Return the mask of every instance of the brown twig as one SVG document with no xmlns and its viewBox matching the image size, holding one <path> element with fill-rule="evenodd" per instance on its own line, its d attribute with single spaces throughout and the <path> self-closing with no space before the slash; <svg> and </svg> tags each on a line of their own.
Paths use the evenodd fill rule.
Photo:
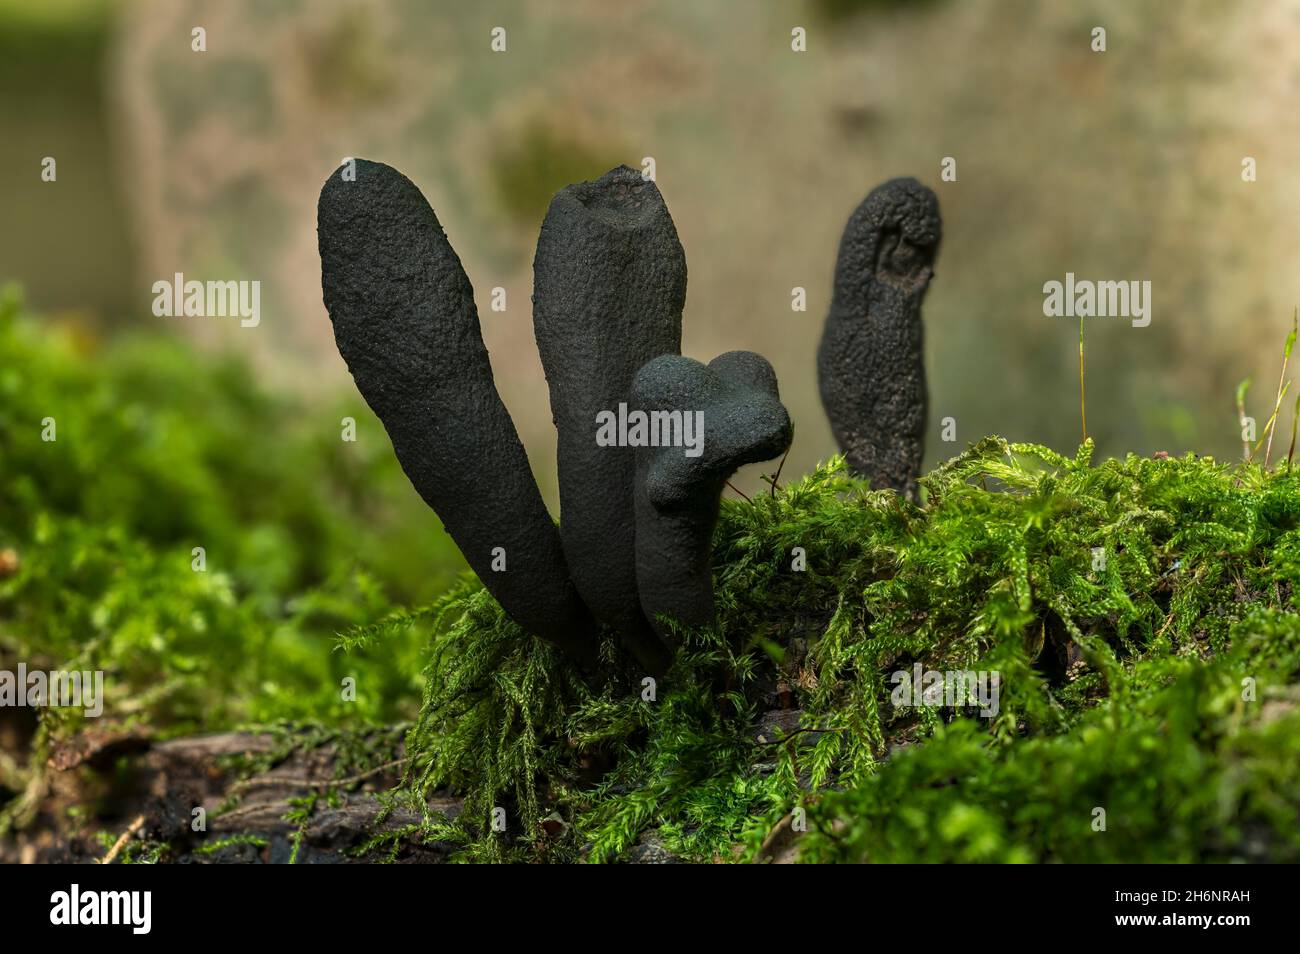
<svg viewBox="0 0 1300 954">
<path fill-rule="evenodd" d="M 100 864 L 111 864 L 130 839 L 143 825 L 145 821 L 145 814 L 138 815 L 134 820 L 115 842 L 104 857 L 97 862 Z"/>
</svg>

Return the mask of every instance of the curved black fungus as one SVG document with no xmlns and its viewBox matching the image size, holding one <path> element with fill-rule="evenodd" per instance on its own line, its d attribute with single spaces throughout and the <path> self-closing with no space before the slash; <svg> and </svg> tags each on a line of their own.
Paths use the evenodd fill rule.
<svg viewBox="0 0 1300 954">
<path fill-rule="evenodd" d="M 720 355 L 707 365 L 682 356 L 664 356 L 647 363 L 634 379 L 632 408 L 703 414 L 702 454 L 692 457 L 681 446 L 642 446 L 636 450 L 636 568 L 642 608 L 661 637 L 671 646 L 675 641 L 662 616 L 686 627 L 706 626 L 715 620 L 711 572 L 711 544 L 725 481 L 741 465 L 777 458 L 788 449 L 794 432 L 788 413 L 780 401 L 775 373 L 765 358 L 751 352 L 735 351 Z"/>
<path fill-rule="evenodd" d="M 821 397 L 837 440 L 851 469 L 879 488 L 891 488 L 915 501 L 923 453 L 928 401 L 924 367 L 921 304 L 929 284 L 941 236 L 941 222 L 935 193 L 912 178 L 897 178 L 879 186 L 857 207 L 846 225 L 839 249 L 833 298 L 817 356 Z"/>
<path fill-rule="evenodd" d="M 637 595 L 633 496 L 635 456 L 633 447 L 596 445 L 597 415 L 627 402 L 635 372 L 653 357 L 679 353 L 686 284 L 685 257 L 669 212 L 656 185 L 623 165 L 595 181 L 572 185 L 555 194 L 542 226 L 535 256 L 533 307 L 535 336 L 550 389 L 551 408 L 558 434 L 558 467 L 561 514 L 560 533 L 572 580 L 595 617 L 619 633 L 624 644 L 648 671 L 658 674 L 668 667 L 669 657 L 643 615 Z"/>
<path fill-rule="evenodd" d="M 496 390 L 469 280 L 429 204 L 414 184 L 387 165 L 357 159 L 355 181 L 345 181 L 340 169 L 325 182 L 318 205 L 318 236 L 324 296 L 338 347 L 367 403 L 383 422 L 404 471 L 424 500 L 434 509 L 476 573 L 506 611 L 523 628 L 554 643 L 581 665 L 591 667 L 595 658 L 595 627 L 567 574 L 560 538 L 541 498 L 515 427 Z M 497 547 L 504 550 L 505 571 L 492 569 Z"/>
</svg>

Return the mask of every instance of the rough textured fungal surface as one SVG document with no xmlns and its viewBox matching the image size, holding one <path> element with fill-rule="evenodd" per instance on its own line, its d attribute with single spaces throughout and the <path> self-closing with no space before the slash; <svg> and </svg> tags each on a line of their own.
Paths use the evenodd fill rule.
<svg viewBox="0 0 1300 954">
<path fill-rule="evenodd" d="M 879 488 L 891 488 L 915 500 L 923 454 L 928 400 L 924 368 L 921 304 L 929 284 L 941 236 L 941 222 L 935 193 L 912 178 L 900 178 L 884 183 L 872 191 L 849 218 L 839 248 L 833 297 L 818 353 L 819 390 L 837 441 L 852 470 Z"/>
<path fill-rule="evenodd" d="M 632 447 L 596 445 L 597 415 L 628 401 L 635 372 L 655 356 L 679 353 L 687 276 L 685 257 L 669 212 L 656 185 L 624 165 L 595 181 L 571 185 L 555 195 L 542 226 L 535 256 L 533 308 L 536 339 L 549 386 L 552 411 L 558 434 L 558 465 L 562 543 L 574 583 L 595 617 L 618 632 L 624 644 L 650 672 L 661 672 L 670 660 L 642 613 L 637 594 L 633 494 L 636 455 Z"/>
<path fill-rule="evenodd" d="M 526 630 L 554 642 L 580 663 L 589 664 L 594 656 L 594 623 L 569 578 L 559 536 L 535 484 L 523 446 L 496 389 L 480 328 L 471 284 L 428 202 L 412 182 L 387 165 L 357 159 L 355 181 L 345 181 L 342 168 L 327 179 L 318 204 L 318 236 L 324 297 L 339 349 L 366 401 L 383 422 L 404 471 L 424 500 L 434 509 L 476 573 L 508 614 Z"/>
<path fill-rule="evenodd" d="M 711 573 L 712 536 L 718 518 L 720 497 L 728 477 L 740 466 L 776 458 L 789 448 L 793 434 L 791 419 L 779 398 L 776 374 L 763 356 L 738 350 L 719 356 L 707 365 L 682 356 L 664 356 L 651 361 L 638 372 L 633 385 L 633 406 L 640 409 L 702 413 L 704 438 L 701 456 L 690 457 L 678 446 L 638 447 L 636 454 L 636 568 L 642 608 L 661 637 L 671 645 L 671 634 L 660 618 L 667 617 L 688 628 L 713 623 L 714 607 Z"/>
</svg>

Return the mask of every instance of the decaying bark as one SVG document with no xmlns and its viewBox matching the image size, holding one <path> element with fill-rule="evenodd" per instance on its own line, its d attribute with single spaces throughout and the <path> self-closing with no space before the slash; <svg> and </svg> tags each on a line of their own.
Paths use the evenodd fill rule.
<svg viewBox="0 0 1300 954">
<path fill-rule="evenodd" d="M 285 742 L 270 734 L 231 732 L 157 742 L 127 734 L 84 737 L 51 753 L 43 781 L 44 791 L 32 823 L 0 840 L 0 863 L 121 861 L 145 845 L 168 844 L 161 861 L 171 863 L 288 863 L 298 839 L 297 863 L 339 863 L 360 861 L 356 849 L 377 834 L 399 830 L 420 821 L 418 812 L 402 807 L 385 814 L 377 795 L 394 784 L 403 769 L 399 760 L 341 779 L 337 778 L 339 753 L 332 744 L 293 752 L 253 775 L 235 768 L 252 760 L 275 760 Z M 424 863 L 445 861 L 453 850 L 449 844 L 402 847 L 395 860 Z M 332 792 L 335 799 L 320 798 L 303 827 L 285 818 L 295 799 Z M 433 800 L 429 807 L 452 818 L 460 811 L 460 799 L 448 797 Z M 245 836 L 265 843 L 232 844 L 211 852 L 204 849 L 234 836 Z M 206 831 L 194 831 L 197 808 L 206 814 Z M 66 808 L 79 805 L 84 822 L 70 821 Z M 106 849 L 98 835 L 106 831 L 118 838 Z"/>
</svg>

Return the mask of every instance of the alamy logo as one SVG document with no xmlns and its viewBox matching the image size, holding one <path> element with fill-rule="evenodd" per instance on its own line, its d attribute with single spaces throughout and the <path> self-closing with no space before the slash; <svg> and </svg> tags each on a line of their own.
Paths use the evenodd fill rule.
<svg viewBox="0 0 1300 954">
<path fill-rule="evenodd" d="M 1053 280 L 1043 284 L 1044 301 L 1043 314 L 1049 317 L 1117 317 L 1130 318 L 1133 327 L 1147 327 L 1151 321 L 1151 281 L 1104 281 L 1076 280 L 1073 272 L 1067 272 L 1064 283 Z"/>
<path fill-rule="evenodd" d="M 704 411 L 629 410 L 626 403 L 620 403 L 617 412 L 605 410 L 596 414 L 596 444 L 600 447 L 684 447 L 684 456 L 694 458 L 702 455 L 704 438 Z"/>
<path fill-rule="evenodd" d="M 51 896 L 50 922 L 54 925 L 131 925 L 134 934 L 148 934 L 151 929 L 151 891 L 81 891 L 78 884 L 72 883 L 70 891 L 56 891 Z"/>
<path fill-rule="evenodd" d="M 256 327 L 260 322 L 260 281 L 186 281 L 182 273 L 176 273 L 172 282 L 161 280 L 154 283 L 152 289 L 154 294 L 153 315 L 160 317 L 239 317 L 241 327 Z"/>
<path fill-rule="evenodd" d="M 86 717 L 97 718 L 103 713 L 103 671 L 49 671 L 33 670 L 29 672 L 25 663 L 19 663 L 16 672 L 0 669 L 0 707 L 80 707 Z"/>
<path fill-rule="evenodd" d="M 941 670 L 926 670 L 918 661 L 911 671 L 899 670 L 891 674 L 891 682 L 895 687 L 891 693 L 891 702 L 897 708 L 920 706 L 978 707 L 980 717 L 995 718 L 1000 708 L 1000 671 Z"/>
</svg>

